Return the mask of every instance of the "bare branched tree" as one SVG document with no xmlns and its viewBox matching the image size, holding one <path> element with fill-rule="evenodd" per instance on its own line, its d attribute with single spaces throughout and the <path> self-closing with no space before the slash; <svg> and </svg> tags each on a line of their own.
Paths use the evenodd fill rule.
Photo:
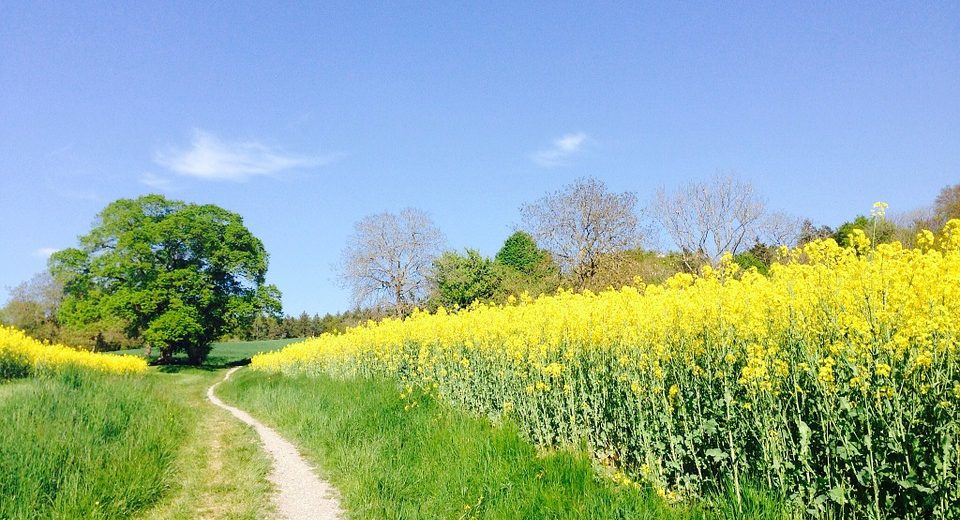
<svg viewBox="0 0 960 520">
<path fill-rule="evenodd" d="M 914 247 L 916 243 L 916 236 L 919 231 L 926 230 L 937 232 L 942 229 L 946 222 L 953 218 L 960 218 L 960 184 L 946 186 L 941 189 L 933 204 L 914 209 L 909 211 L 891 215 L 888 219 L 894 226 L 894 237 L 904 245 L 908 247 Z"/>
<path fill-rule="evenodd" d="M 441 253 L 445 241 L 443 235 L 427 214 L 420 210 L 408 208 L 397 214 L 385 213 L 368 216 L 355 224 L 355 229 L 342 254 L 340 277 L 344 286 L 351 289 L 356 305 L 369 304 L 392 307 L 397 315 L 404 315 L 423 299 L 428 288 L 428 277 L 433 261 Z"/>
<path fill-rule="evenodd" d="M 818 226 L 814 224 L 812 220 L 808 219 L 804 219 L 801 223 L 797 241 L 797 245 L 802 245 L 817 240 L 828 238 L 833 236 L 835 231 L 831 227 L 824 225 Z"/>
<path fill-rule="evenodd" d="M 935 230 L 939 229 L 936 225 L 936 215 L 934 206 L 923 206 L 909 211 L 890 214 L 887 220 L 893 224 L 894 232 L 894 238 L 906 247 L 916 247 L 916 236 L 920 230 L 927 229 Z"/>
<path fill-rule="evenodd" d="M 726 251 L 735 254 L 752 245 L 752 240 L 759 236 L 759 228 L 765 213 L 765 205 L 749 182 L 730 176 L 718 175 L 706 181 L 688 183 L 674 193 L 668 193 L 663 189 L 659 190 L 652 206 L 654 216 L 682 251 L 687 268 L 694 269 L 705 260 L 715 265 Z"/>
<path fill-rule="evenodd" d="M 798 244 L 801 234 L 803 223 L 800 219 L 779 211 L 769 213 L 759 222 L 757 230 L 757 240 L 771 246 L 783 246 L 794 247 Z"/>
<path fill-rule="evenodd" d="M 570 277 L 575 288 L 582 289 L 597 272 L 601 256 L 640 246 L 642 237 L 638 227 L 637 196 L 631 192 L 611 193 L 602 181 L 590 177 L 578 179 L 561 190 L 521 207 L 522 228 L 536 238 L 540 246 L 551 252 L 565 274 Z"/>
<path fill-rule="evenodd" d="M 960 184 L 945 186 L 935 200 L 933 210 L 933 223 L 937 230 L 941 229 L 950 219 L 960 218 Z"/>
<path fill-rule="evenodd" d="M 63 299 L 63 284 L 52 276 L 47 270 L 35 275 L 31 279 L 9 289 L 10 297 L 6 304 L 0 309 L 0 323 L 10 325 L 27 331 L 30 335 L 39 339 L 50 340 L 55 340 L 59 328 L 57 314 Z"/>
</svg>

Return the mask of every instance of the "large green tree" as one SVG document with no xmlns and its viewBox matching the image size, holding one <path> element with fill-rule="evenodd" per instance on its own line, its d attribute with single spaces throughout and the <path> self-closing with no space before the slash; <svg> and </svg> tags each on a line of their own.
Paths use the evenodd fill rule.
<svg viewBox="0 0 960 520">
<path fill-rule="evenodd" d="M 158 348 L 162 362 L 170 361 L 176 353 L 185 353 L 191 363 L 200 363 L 209 352 L 211 342 L 226 333 L 247 328 L 258 313 L 278 314 L 280 310 L 279 292 L 275 286 L 265 284 L 268 256 L 262 242 L 245 227 L 240 216 L 214 205 L 200 205 L 167 199 L 157 194 L 118 200 L 103 209 L 90 233 L 79 238 L 79 247 L 56 252 L 50 259 L 51 272 L 64 284 L 64 299 L 60 308 L 60 319 L 65 324 L 96 330 L 98 324 L 121 323 L 128 337 L 142 339 L 148 350 Z"/>
</svg>

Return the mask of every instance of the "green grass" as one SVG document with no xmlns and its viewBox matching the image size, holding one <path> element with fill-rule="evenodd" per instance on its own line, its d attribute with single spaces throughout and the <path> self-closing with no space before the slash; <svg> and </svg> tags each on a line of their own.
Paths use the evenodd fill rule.
<svg viewBox="0 0 960 520">
<path fill-rule="evenodd" d="M 212 519 L 260 519 L 272 517 L 271 486 L 266 477 L 271 464 L 254 431 L 206 401 L 205 389 L 223 376 L 223 371 L 208 368 L 164 367 L 141 376 L 119 377 L 76 371 L 57 377 L 22 379 L 0 384 L 0 503 L 0 519 L 73 518 Z"/>
<path fill-rule="evenodd" d="M 269 352 L 278 350 L 291 343 L 302 341 L 303 338 L 290 338 L 286 339 L 240 342 L 225 342 L 213 343 L 211 351 L 204 365 L 215 367 L 221 367 L 242 364 L 256 354 L 262 352 Z M 144 351 L 142 348 L 137 348 L 110 352 L 114 354 L 143 355 Z M 154 359 L 158 354 L 154 353 Z"/>
<path fill-rule="evenodd" d="M 219 388 L 219 395 L 275 427 L 318 464 L 341 493 L 351 518 L 475 518 L 510 519 L 639 518 L 659 519 L 715 517 L 744 518 L 724 504 L 706 513 L 702 507 L 669 507 L 652 490 L 622 487 L 599 475 L 584 453 L 574 450 L 540 454 L 509 424 L 493 427 L 489 421 L 460 412 L 430 398 L 419 398 L 415 407 L 407 411 L 394 382 L 369 380 L 339 381 L 327 377 L 277 376 L 244 370 Z M 762 503 L 755 513 L 764 513 Z"/>
<path fill-rule="evenodd" d="M 272 518 L 274 513 L 270 495 L 273 489 L 267 479 L 270 463 L 268 455 L 260 448 L 259 439 L 252 429 L 206 401 L 206 388 L 223 377 L 224 371 L 178 366 L 174 367 L 162 367 L 165 371 L 156 370 L 153 376 L 161 387 L 167 389 L 178 401 L 187 405 L 186 418 L 193 428 L 186 432 L 181 442 L 182 447 L 174 464 L 175 482 L 165 497 L 139 517 L 143 520 L 184 520 L 221 518 L 235 520 Z"/>
<path fill-rule="evenodd" d="M 179 452 L 179 441 L 188 427 L 180 405 L 167 398 L 155 380 L 143 377 L 119 378 L 80 372 L 71 372 L 61 376 L 16 382 L 14 391 L 0 391 L 0 493 L 0 519 L 47 518 L 113 518 L 128 517 L 157 501 L 173 481 L 173 462 Z"/>
<path fill-rule="evenodd" d="M 2 404 L 5 400 L 18 393 L 19 391 L 28 389 L 31 385 L 28 381 L 22 379 L 10 380 L 4 380 L 0 379 L 0 404 Z"/>
</svg>

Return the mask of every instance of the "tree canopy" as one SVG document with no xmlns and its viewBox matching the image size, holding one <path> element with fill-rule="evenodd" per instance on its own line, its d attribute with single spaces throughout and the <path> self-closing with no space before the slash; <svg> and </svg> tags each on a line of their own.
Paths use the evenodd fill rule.
<svg viewBox="0 0 960 520">
<path fill-rule="evenodd" d="M 510 267 L 524 274 L 533 274 L 540 264 L 548 259 L 549 255 L 546 251 L 541 250 L 531 235 L 523 231 L 517 231 L 507 238 L 505 242 L 495 257 L 495 261 L 502 265 Z"/>
<path fill-rule="evenodd" d="M 868 217 L 863 215 L 859 215 L 851 221 L 846 222 L 839 226 L 833 237 L 839 244 L 846 247 L 850 247 L 850 234 L 855 230 L 862 230 L 871 240 L 875 244 L 891 242 L 896 239 L 896 228 L 894 224 L 884 218 Z"/>
<path fill-rule="evenodd" d="M 672 193 L 660 188 L 652 205 L 653 214 L 682 252 L 687 269 L 693 270 L 706 261 L 716 265 L 725 252 L 737 254 L 750 245 L 751 238 L 760 235 L 763 219 L 766 213 L 765 204 L 749 182 L 730 175 L 717 175 L 707 180 L 688 182 Z"/>
<path fill-rule="evenodd" d="M 465 308 L 475 301 L 483 301 L 492 298 L 496 293 L 499 287 L 499 279 L 494 261 L 484 257 L 477 251 L 467 248 L 465 256 L 453 251 L 446 252 L 434 261 L 433 276 L 435 299 L 437 304 L 450 308 Z"/>
<path fill-rule="evenodd" d="M 934 203 L 934 223 L 935 229 L 939 230 L 951 219 L 960 218 L 960 184 L 945 186 L 938 195 Z"/>
<path fill-rule="evenodd" d="M 79 247 L 56 252 L 50 259 L 51 272 L 64 284 L 64 298 L 59 311 L 61 323 L 85 328 L 93 333 L 119 322 L 129 337 L 143 339 L 148 349 L 158 348 L 163 361 L 169 361 L 175 353 L 185 353 L 191 362 L 198 363 L 206 357 L 212 341 L 226 333 L 247 327 L 258 314 L 280 312 L 279 289 L 265 283 L 269 257 L 262 242 L 245 227 L 240 216 L 214 205 L 200 205 L 171 200 L 159 195 L 148 195 L 133 199 L 121 199 L 110 204 L 99 214 L 92 231 L 79 238 Z"/>
</svg>

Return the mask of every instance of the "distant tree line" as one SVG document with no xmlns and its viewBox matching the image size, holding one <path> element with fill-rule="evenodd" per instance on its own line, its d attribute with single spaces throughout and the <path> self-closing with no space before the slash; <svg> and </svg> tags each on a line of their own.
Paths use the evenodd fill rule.
<svg viewBox="0 0 960 520">
<path fill-rule="evenodd" d="M 334 314 L 328 313 L 321 316 L 317 314 L 311 315 L 305 312 L 297 316 L 286 315 L 282 316 L 277 316 L 262 314 L 255 317 L 250 326 L 228 337 L 221 339 L 256 340 L 265 340 L 314 337 L 326 333 L 337 333 L 371 320 L 375 321 L 383 318 L 383 313 L 373 309 L 361 309 L 360 308 Z"/>
</svg>

